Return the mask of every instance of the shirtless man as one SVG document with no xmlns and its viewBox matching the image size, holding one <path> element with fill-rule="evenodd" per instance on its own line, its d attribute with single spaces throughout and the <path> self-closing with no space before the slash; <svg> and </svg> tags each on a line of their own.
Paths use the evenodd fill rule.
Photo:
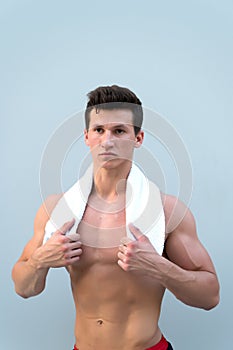
<svg viewBox="0 0 233 350">
<path fill-rule="evenodd" d="M 121 240 L 126 236 L 125 221 L 125 196 L 126 180 L 131 169 L 134 149 L 142 144 L 144 135 L 141 129 L 142 120 L 141 103 L 134 93 L 127 89 L 116 86 L 98 88 L 90 93 L 86 113 L 85 141 L 91 152 L 93 161 L 93 185 L 83 217 L 77 228 L 77 233 L 69 236 L 65 234 L 75 225 L 74 220 L 67 222 L 43 244 L 45 226 L 61 195 L 51 195 L 39 209 L 35 218 L 34 235 L 25 247 L 21 256 L 15 265 L 12 274 L 16 291 L 22 297 L 27 298 L 41 293 L 45 289 L 47 275 L 50 268 L 65 267 L 70 275 L 73 295 L 76 309 L 75 335 L 76 341 L 75 350 L 142 350 L 149 349 L 164 350 L 172 348 L 162 335 L 158 325 L 161 303 L 166 288 L 172 292 L 179 300 L 188 305 L 209 310 L 219 303 L 219 285 L 213 264 L 207 252 L 198 239 L 192 213 L 174 197 L 169 195 L 162 195 L 166 227 L 165 234 L 165 248 L 162 256 L 157 253 L 147 236 L 132 224 L 128 226 L 136 240 Z M 136 109 L 124 107 L 109 109 L 104 104 L 101 109 L 94 106 L 109 102 L 127 102 Z M 95 246 L 95 235 L 103 238 L 103 246 Z M 109 240 L 108 247 L 104 247 L 105 239 Z"/>
</svg>

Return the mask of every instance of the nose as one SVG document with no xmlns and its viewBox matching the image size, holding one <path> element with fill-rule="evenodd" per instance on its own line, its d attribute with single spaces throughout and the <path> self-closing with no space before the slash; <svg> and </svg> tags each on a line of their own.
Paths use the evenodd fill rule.
<svg viewBox="0 0 233 350">
<path fill-rule="evenodd" d="M 106 130 L 104 134 L 102 135 L 101 142 L 102 147 L 105 147 L 103 148 L 108 149 L 112 147 L 114 143 L 113 138 L 113 136 L 110 130 Z"/>
</svg>

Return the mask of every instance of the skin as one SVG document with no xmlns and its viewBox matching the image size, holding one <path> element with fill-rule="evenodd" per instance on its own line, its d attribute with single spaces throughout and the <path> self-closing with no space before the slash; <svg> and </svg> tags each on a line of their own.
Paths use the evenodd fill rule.
<svg viewBox="0 0 233 350">
<path fill-rule="evenodd" d="M 131 110 L 100 110 L 98 114 L 91 110 L 89 131 L 85 130 L 85 141 L 92 154 L 94 169 L 94 185 L 82 220 L 77 229 L 77 233 L 70 236 L 64 234 L 75 224 L 74 220 L 65 224 L 42 246 L 44 229 L 52 211 L 61 195 L 50 196 L 38 210 L 35 220 L 34 235 L 27 245 L 13 269 L 12 275 L 17 293 L 25 298 L 37 295 L 44 290 L 49 269 L 65 267 L 70 275 L 72 289 L 76 310 L 76 321 L 75 326 L 76 346 L 81 350 L 96 349 L 129 350 L 139 350 L 148 348 L 160 341 L 161 333 L 158 324 L 162 299 L 166 288 L 172 292 L 179 300 L 188 305 L 209 310 L 219 303 L 219 285 L 213 264 L 207 252 L 197 237 L 194 216 L 177 198 L 161 193 L 164 208 L 166 227 L 166 239 L 163 257 L 157 253 L 146 236 L 131 223 L 129 227 L 135 238 L 134 242 L 126 238 L 125 223 L 125 189 L 126 179 L 130 170 L 134 149 L 141 146 L 144 135 L 142 131 L 135 136 L 133 128 Z"/>
</svg>

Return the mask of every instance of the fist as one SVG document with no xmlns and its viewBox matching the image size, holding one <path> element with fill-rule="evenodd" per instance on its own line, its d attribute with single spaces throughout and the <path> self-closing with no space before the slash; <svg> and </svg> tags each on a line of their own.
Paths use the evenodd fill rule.
<svg viewBox="0 0 233 350">
<path fill-rule="evenodd" d="M 79 234 L 68 234 L 72 227 L 74 226 L 75 220 L 73 220 L 65 223 L 61 228 L 57 230 L 47 242 L 42 246 L 36 250 L 32 256 L 33 261 L 37 264 L 38 267 L 45 268 L 50 268 L 65 267 L 74 264 L 78 262 L 82 253 L 81 245 L 80 236 Z"/>
<path fill-rule="evenodd" d="M 135 241 L 128 239 L 130 238 L 125 237 L 121 240 L 122 244 L 119 246 L 118 259 L 118 264 L 123 270 L 128 271 L 136 271 L 140 272 L 144 274 L 152 269 L 156 263 L 156 259 L 160 257 L 154 248 L 147 236 L 143 235 L 141 231 L 130 223 L 129 228 L 131 232 L 134 236 L 136 240 Z"/>
</svg>

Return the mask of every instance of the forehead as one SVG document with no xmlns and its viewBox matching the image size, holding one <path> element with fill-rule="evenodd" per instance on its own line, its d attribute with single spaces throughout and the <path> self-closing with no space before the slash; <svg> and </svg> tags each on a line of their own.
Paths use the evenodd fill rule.
<svg viewBox="0 0 233 350">
<path fill-rule="evenodd" d="M 112 123 L 132 125 L 133 127 L 133 114 L 131 110 L 123 109 L 104 110 L 102 109 L 97 110 L 96 114 L 96 109 L 92 109 L 90 113 L 90 126 L 98 124 L 102 125 Z"/>
</svg>

